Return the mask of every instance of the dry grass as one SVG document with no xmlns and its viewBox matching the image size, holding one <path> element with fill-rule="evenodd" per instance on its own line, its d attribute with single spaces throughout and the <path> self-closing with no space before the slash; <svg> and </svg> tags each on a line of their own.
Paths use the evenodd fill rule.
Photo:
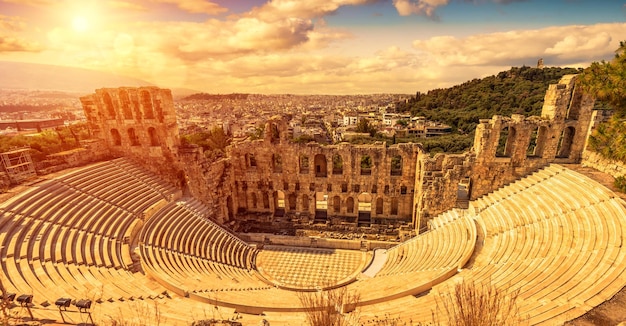
<svg viewBox="0 0 626 326">
<path fill-rule="evenodd" d="M 360 300 L 360 294 L 353 292 L 349 292 L 346 287 L 339 288 L 325 291 L 307 292 L 299 292 L 298 297 L 304 308 L 307 320 L 311 326 L 343 326 L 354 325 L 358 319 L 358 311 L 353 311 L 347 314 L 343 311 L 355 309 L 357 304 Z"/>
<path fill-rule="evenodd" d="M 166 322 L 160 311 L 158 304 L 156 301 L 151 305 L 145 302 L 140 302 L 134 301 L 131 307 L 127 307 L 124 311 L 120 310 L 116 316 L 107 315 L 100 325 L 111 326 L 157 326 Z M 132 311 L 133 313 L 129 315 L 128 311 Z"/>
<path fill-rule="evenodd" d="M 455 285 L 453 290 L 448 293 L 442 293 L 436 298 L 437 302 L 437 311 L 435 314 L 436 324 L 442 324 L 442 319 L 444 319 L 443 324 L 454 326 L 481 326 L 485 325 L 496 326 L 523 325 L 524 322 L 519 313 L 519 309 L 516 303 L 519 294 L 519 290 L 507 293 L 489 283 L 485 284 L 474 283 L 473 281 L 464 281 Z"/>
</svg>

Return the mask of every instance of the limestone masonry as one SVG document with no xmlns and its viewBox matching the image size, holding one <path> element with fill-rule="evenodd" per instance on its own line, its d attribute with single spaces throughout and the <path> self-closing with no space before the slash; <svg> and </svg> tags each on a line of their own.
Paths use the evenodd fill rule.
<svg viewBox="0 0 626 326">
<path fill-rule="evenodd" d="M 301 223 L 324 222 L 330 225 L 345 225 L 349 227 L 380 225 L 409 225 L 417 230 L 424 229 L 431 217 L 455 207 L 464 207 L 469 200 L 474 200 L 551 163 L 580 163 L 592 120 L 594 100 L 576 88 L 576 75 L 567 75 L 557 84 L 550 86 L 546 94 L 541 116 L 525 117 L 518 115 L 481 120 L 477 127 L 473 149 L 463 154 L 438 154 L 432 157 L 418 144 L 407 143 L 388 146 L 384 144 L 364 145 L 339 144 L 329 145 L 295 143 L 290 140 L 286 118 L 276 117 L 266 122 L 264 138 L 236 143 L 228 147 L 226 157 L 213 161 L 204 156 L 202 148 L 181 145 L 171 91 L 154 87 L 103 89 L 81 99 L 91 129 L 96 137 L 102 139 L 112 155 L 130 157 L 167 180 L 183 188 L 212 209 L 213 218 L 224 223 L 270 223 L 276 219 Z"/>
</svg>

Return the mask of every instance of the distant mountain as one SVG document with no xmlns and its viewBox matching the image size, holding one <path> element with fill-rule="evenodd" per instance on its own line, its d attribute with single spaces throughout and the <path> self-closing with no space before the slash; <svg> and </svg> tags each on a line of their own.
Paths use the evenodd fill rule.
<svg viewBox="0 0 626 326">
<path fill-rule="evenodd" d="M 140 79 L 118 75 L 110 73 L 79 68 L 60 66 L 26 63 L 0 61 L 0 88 L 11 89 L 44 90 L 59 91 L 75 93 L 91 93 L 96 89 L 106 87 L 119 87 L 126 86 L 130 87 L 147 86 L 153 86 L 154 84 Z M 183 89 L 172 89 L 173 93 L 178 96 L 183 96 L 198 92 L 197 90 Z"/>
</svg>

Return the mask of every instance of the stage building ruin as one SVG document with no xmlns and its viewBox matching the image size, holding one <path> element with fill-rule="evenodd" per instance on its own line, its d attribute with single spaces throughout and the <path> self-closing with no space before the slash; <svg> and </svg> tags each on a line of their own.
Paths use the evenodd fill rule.
<svg viewBox="0 0 626 326">
<path fill-rule="evenodd" d="M 430 218 L 449 209 L 463 205 L 551 163 L 579 163 L 590 130 L 594 100 L 576 88 L 576 75 L 567 75 L 557 84 L 550 86 L 546 94 L 541 116 L 526 117 L 519 115 L 508 117 L 497 116 L 481 120 L 476 130 L 473 149 L 463 154 L 438 154 L 432 157 L 418 144 L 407 143 L 388 146 L 382 143 L 370 145 L 295 143 L 288 138 L 286 118 L 277 117 L 266 122 L 264 138 L 236 143 L 228 147 L 224 158 L 209 160 L 200 147 L 181 145 L 171 91 L 154 87 L 103 89 L 81 99 L 91 129 L 96 137 L 103 139 L 112 155 L 130 157 L 164 178 L 184 189 L 211 208 L 214 219 L 223 223 L 253 220 L 270 223 L 275 219 L 313 223 L 342 224 L 354 227 L 376 225 L 410 225 L 416 229 L 424 228 Z"/>
</svg>

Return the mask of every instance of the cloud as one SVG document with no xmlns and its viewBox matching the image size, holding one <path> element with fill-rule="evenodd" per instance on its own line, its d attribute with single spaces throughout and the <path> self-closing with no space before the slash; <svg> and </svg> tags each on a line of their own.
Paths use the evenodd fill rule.
<svg viewBox="0 0 626 326">
<path fill-rule="evenodd" d="M 530 62 L 535 62 L 542 55 L 547 64 L 562 65 L 575 64 L 610 57 L 618 46 L 618 42 L 626 32 L 626 23 L 614 23 L 583 26 L 562 26 L 533 30 L 524 30 L 474 35 L 466 37 L 439 36 L 424 40 L 417 40 L 413 42 L 414 48 L 425 54 L 434 62 L 441 66 L 486 66 L 493 65 L 516 66 Z"/>
<path fill-rule="evenodd" d="M 247 14 L 266 21 L 271 21 L 283 19 L 289 17 L 297 17 L 305 19 L 318 18 L 334 13 L 338 9 L 343 6 L 355 6 L 378 2 L 383 0 L 324 0 L 312 1 L 290 0 L 273 0 L 260 7 L 255 8 Z"/>
<path fill-rule="evenodd" d="M 22 31 L 25 27 L 25 23 L 23 21 L 20 17 L 10 16 L 5 16 L 0 14 L 0 30 L 5 30 L 9 31 L 14 32 Z"/>
<path fill-rule="evenodd" d="M 393 0 L 393 3 L 397 11 L 400 16 L 419 15 L 423 15 L 431 17 L 434 16 L 436 8 L 440 6 L 447 5 L 449 1 L 447 0 Z"/>
<path fill-rule="evenodd" d="M 36 6 L 53 4 L 55 2 L 52 0 L 2 0 L 1 2 L 18 4 L 23 5 Z"/>
<path fill-rule="evenodd" d="M 228 11 L 228 9 L 217 4 L 213 2 L 205 0 L 151 0 L 159 3 L 164 3 L 173 4 L 182 10 L 186 11 L 190 13 L 202 13 L 211 15 L 215 15 L 223 13 Z"/>
<path fill-rule="evenodd" d="M 447 5 L 451 0 L 393 0 L 393 3 L 397 11 L 400 16 L 419 15 L 430 17 L 437 17 L 435 12 L 438 7 Z M 495 3 L 504 5 L 517 2 L 525 2 L 529 0 L 458 0 L 469 3 L 478 4 L 491 1 Z"/>
<path fill-rule="evenodd" d="M 0 35 L 0 53 L 3 52 L 38 52 L 42 50 L 38 43 L 34 43 L 13 37 Z"/>
<path fill-rule="evenodd" d="M 118 9 L 136 11 L 145 11 L 148 9 L 147 8 L 139 4 L 126 1 L 118 1 L 112 0 L 114 1 L 108 1 L 107 4 L 110 7 L 114 9 Z"/>
</svg>

